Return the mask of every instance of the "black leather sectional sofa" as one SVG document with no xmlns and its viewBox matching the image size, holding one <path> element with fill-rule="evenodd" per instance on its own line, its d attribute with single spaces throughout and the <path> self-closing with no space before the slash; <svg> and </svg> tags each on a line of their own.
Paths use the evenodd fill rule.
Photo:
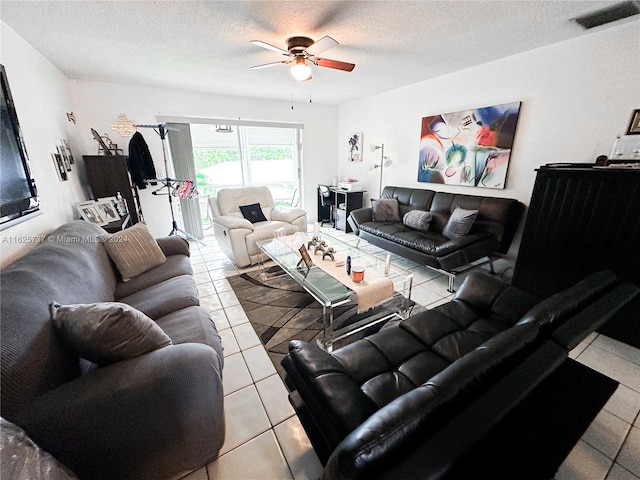
<svg viewBox="0 0 640 480">
<path fill-rule="evenodd" d="M 387 326 L 375 334 L 329 353 L 302 341 L 291 341 L 288 355 L 282 362 L 288 376 L 290 399 L 321 460 L 325 464 L 324 479 L 452 478 L 549 478 L 615 388 L 614 384 L 598 402 L 570 421 L 571 413 L 598 397 L 596 385 L 610 380 L 568 358 L 568 352 L 639 292 L 637 286 L 619 282 L 611 271 L 595 273 L 567 290 L 541 301 L 526 292 L 474 271 L 465 280 L 451 302 Z M 508 422 L 509 415 L 521 408 L 527 408 L 521 418 L 535 418 L 531 430 L 550 422 L 556 433 L 536 434 L 517 422 Z M 550 451 L 545 459 L 537 454 L 553 442 L 564 442 L 567 451 Z M 545 393 L 538 392 L 555 377 L 556 384 Z M 543 409 L 558 406 L 555 419 Z M 500 474 L 498 470 L 511 462 L 512 468 Z M 526 464 L 526 453 L 533 454 L 531 464 Z M 506 428 L 506 434 L 495 434 L 498 428 Z M 548 477 L 539 472 L 544 463 Z"/>
<path fill-rule="evenodd" d="M 457 194 L 423 189 L 386 186 L 381 195 L 381 199 L 398 199 L 400 221 L 387 222 L 373 221 L 371 207 L 353 210 L 348 219 L 354 232 L 360 237 L 375 245 L 449 275 L 449 291 L 454 292 L 455 275 L 486 263 L 508 251 L 524 211 L 524 204 L 514 199 Z M 469 210 L 478 210 L 477 216 L 469 233 L 458 238 L 451 239 L 442 234 L 449 218 L 457 207 Z M 412 210 L 428 211 L 433 215 L 428 231 L 417 230 L 405 225 L 402 221 L 405 214 Z"/>
</svg>

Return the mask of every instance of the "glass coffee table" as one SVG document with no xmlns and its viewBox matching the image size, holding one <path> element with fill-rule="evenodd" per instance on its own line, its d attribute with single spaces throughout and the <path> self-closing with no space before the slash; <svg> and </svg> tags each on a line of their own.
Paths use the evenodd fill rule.
<svg viewBox="0 0 640 480">
<path fill-rule="evenodd" d="M 317 340 L 318 346 L 331 353 L 335 342 L 391 318 L 405 318 L 412 304 L 410 300 L 413 275 L 392 266 L 385 276 L 385 258 L 381 258 L 332 237 L 323 237 L 329 247 L 333 247 L 336 252 L 342 255 L 351 257 L 351 264 L 365 267 L 365 272 L 375 271 L 378 275 L 388 277 L 393 283 L 394 295 L 378 307 L 372 309 L 370 316 L 367 312 L 357 315 L 355 322 L 345 318 L 336 318 L 334 314 L 335 308 L 355 302 L 355 292 L 315 264 L 308 269 L 301 260 L 300 252 L 292 248 L 279 239 L 275 238 L 258 242 L 258 245 L 265 256 L 272 260 L 300 286 L 322 305 L 323 313 L 323 333 Z M 267 274 L 262 260 L 259 264 L 261 278 L 268 281 L 269 274 Z M 300 234 L 299 243 L 306 245 L 313 235 Z M 320 254 L 316 255 L 310 253 L 315 263 L 322 262 Z M 351 313 L 355 312 L 355 306 Z"/>
</svg>

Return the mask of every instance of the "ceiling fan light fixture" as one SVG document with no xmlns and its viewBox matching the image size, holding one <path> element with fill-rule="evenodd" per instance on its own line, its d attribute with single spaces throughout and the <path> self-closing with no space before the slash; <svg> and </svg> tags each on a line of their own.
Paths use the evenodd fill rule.
<svg viewBox="0 0 640 480">
<path fill-rule="evenodd" d="M 301 81 L 305 81 L 311 79 L 311 68 L 307 64 L 303 57 L 296 57 L 295 62 L 290 70 L 291 74 L 296 80 Z"/>
</svg>

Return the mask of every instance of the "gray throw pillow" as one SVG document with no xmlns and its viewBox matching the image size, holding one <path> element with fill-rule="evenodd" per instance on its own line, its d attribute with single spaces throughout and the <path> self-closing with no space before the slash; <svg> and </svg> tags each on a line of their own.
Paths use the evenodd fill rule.
<svg viewBox="0 0 640 480">
<path fill-rule="evenodd" d="M 144 223 L 139 223 L 126 229 L 110 235 L 105 235 L 101 237 L 109 256 L 115 264 L 122 278 L 124 283 L 152 268 L 164 263 L 167 259 L 157 242 L 152 236 Z"/>
<path fill-rule="evenodd" d="M 429 230 L 431 219 L 432 221 L 432 215 L 430 212 L 419 210 L 411 210 L 404 215 L 403 220 L 403 224 L 407 226 L 416 230 L 425 231 Z"/>
<path fill-rule="evenodd" d="M 170 345 L 172 341 L 157 324 L 143 313 L 127 304 L 115 302 L 109 302 L 89 304 L 61 305 L 54 302 L 50 306 L 51 317 L 54 325 L 63 342 L 81 357 L 100 365 L 104 365 L 130 358 Z"/>
<path fill-rule="evenodd" d="M 401 220 L 399 212 L 399 207 L 398 200 L 394 198 L 389 199 L 371 200 L 372 208 L 372 220 L 378 222 L 400 222 Z"/>
<path fill-rule="evenodd" d="M 443 230 L 442 234 L 450 239 L 454 239 L 468 234 L 478 213 L 478 210 L 468 210 L 456 207 L 449 219 Z"/>
</svg>

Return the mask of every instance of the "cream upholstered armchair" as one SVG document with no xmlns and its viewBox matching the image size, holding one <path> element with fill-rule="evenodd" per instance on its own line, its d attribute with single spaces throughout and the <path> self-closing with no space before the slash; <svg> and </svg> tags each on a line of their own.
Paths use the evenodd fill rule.
<svg viewBox="0 0 640 480">
<path fill-rule="evenodd" d="M 274 237 L 275 230 L 284 226 L 287 235 L 298 231 L 306 232 L 307 226 L 307 212 L 301 209 L 283 206 L 276 206 L 269 188 L 264 187 L 247 187 L 223 189 L 219 190 L 216 197 L 211 197 L 209 201 L 213 216 L 213 224 L 215 236 L 222 251 L 239 267 L 243 267 L 257 263 L 260 258 L 260 250 L 256 242 Z M 258 209 L 255 204 L 260 204 Z"/>
</svg>

